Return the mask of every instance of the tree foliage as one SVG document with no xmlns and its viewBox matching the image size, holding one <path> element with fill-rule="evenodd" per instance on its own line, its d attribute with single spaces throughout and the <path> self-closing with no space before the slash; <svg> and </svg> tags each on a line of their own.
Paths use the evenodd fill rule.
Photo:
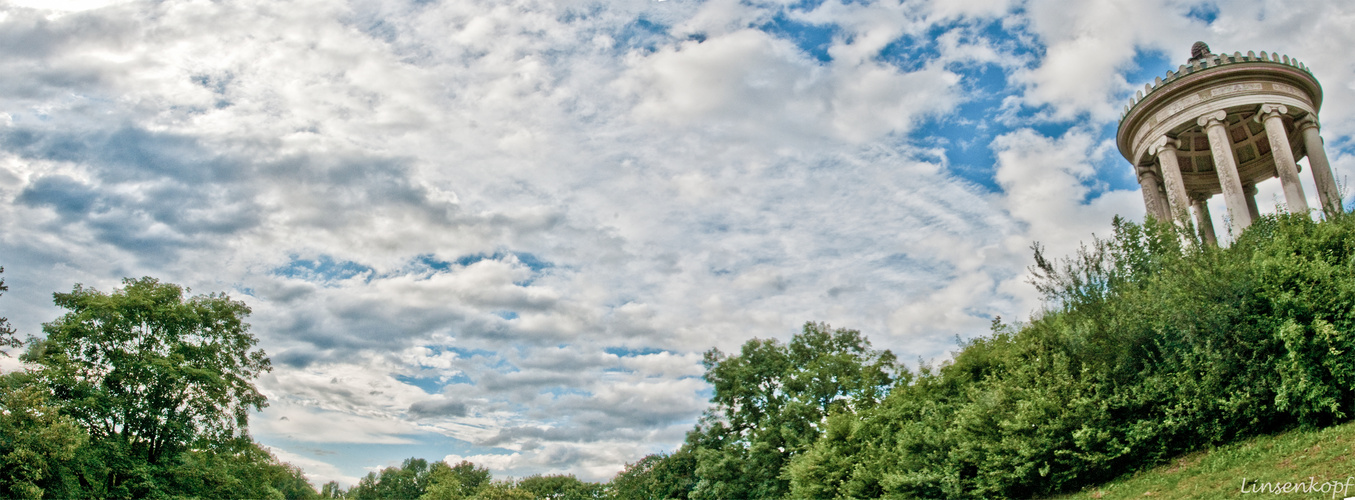
<svg viewBox="0 0 1355 500">
<path fill-rule="evenodd" d="M 50 399 L 50 395 L 44 387 L 31 383 L 31 377 L 24 373 L 11 373 L 0 376 L 0 498 L 41 498 L 45 496 L 67 496 L 79 487 L 71 483 L 71 467 L 78 450 L 88 442 L 88 435 L 69 417 L 60 414 Z"/>
<path fill-rule="evenodd" d="M 629 464 L 609 482 L 613 498 L 643 500 L 687 499 L 696 485 L 696 460 L 690 446 L 683 446 L 672 454 L 651 454 L 634 463 Z"/>
<path fill-rule="evenodd" d="M 318 494 L 306 479 L 301 468 L 282 462 L 250 439 L 238 438 L 222 443 L 217 443 L 208 449 L 192 450 L 183 454 L 175 464 L 167 469 L 169 479 L 166 491 L 206 498 L 308 499 L 318 498 Z"/>
<path fill-rule="evenodd" d="M 400 467 L 387 467 L 378 473 L 370 473 L 360 480 L 359 484 L 348 492 L 348 497 L 363 500 L 370 500 L 388 498 L 419 498 L 428 487 L 430 480 L 430 469 L 427 460 L 416 458 L 405 459 Z"/>
<path fill-rule="evenodd" d="M 38 375 L 54 390 L 65 412 L 83 424 L 95 440 L 153 465 L 186 450 L 197 441 L 221 442 L 235 438 L 245 430 L 249 410 L 266 406 L 265 398 L 253 385 L 254 378 L 271 367 L 244 320 L 249 307 L 222 295 L 201 295 L 185 300 L 183 288 L 150 278 L 124 280 L 124 287 L 110 294 L 77 285 L 71 293 L 54 293 L 55 303 L 70 312 L 43 327 L 47 339 L 35 345 L 28 360 L 39 365 Z"/>
<path fill-rule="evenodd" d="M 319 496 L 327 498 L 451 500 L 532 499 L 554 499 L 567 500 L 593 498 L 603 490 L 600 484 L 582 482 L 571 476 L 535 476 L 518 481 L 509 480 L 494 481 L 488 469 L 464 460 L 453 466 L 441 461 L 431 463 L 419 458 L 408 458 L 399 466 L 392 466 L 367 475 L 351 488 L 344 490 L 336 483 L 325 484 Z"/>
<path fill-rule="evenodd" d="M 176 496 L 210 498 L 313 498 L 317 494 L 298 468 L 281 462 L 249 438 L 246 432 L 248 411 L 263 408 L 265 399 L 252 383 L 270 364 L 244 322 L 248 307 L 219 294 L 184 298 L 184 289 L 149 278 L 124 280 L 124 287 L 108 294 L 77 285 L 71 293 L 54 293 L 55 303 L 68 312 L 44 326 L 45 339 L 31 341 L 23 357 L 32 370 L 0 376 L 0 461 L 0 489 L 15 497 L 155 498 Z"/>
<path fill-rule="evenodd" d="M 11 355 L 4 349 L 20 347 L 24 344 L 15 335 L 15 331 L 12 325 L 6 317 L 0 316 L 0 355 L 8 357 Z M 0 295 L 8 291 L 8 287 L 5 283 L 4 278 L 0 276 Z M 0 274 L 4 273 L 4 268 L 0 265 Z"/>
<path fill-rule="evenodd" d="M 808 323 L 787 345 L 775 340 L 752 339 L 743 345 L 738 355 L 727 356 L 715 348 L 705 354 L 706 380 L 714 386 L 713 407 L 687 439 L 695 457 L 697 482 L 689 497 L 700 499 L 745 498 L 778 498 L 789 491 L 789 483 L 782 473 L 783 465 L 818 439 L 823 418 L 836 411 L 855 411 L 872 407 L 894 382 L 895 356 L 888 351 L 875 351 L 857 330 L 832 329 L 821 323 Z"/>
<path fill-rule="evenodd" d="M 572 475 L 535 475 L 518 480 L 516 487 L 531 494 L 533 498 L 547 500 L 589 500 L 604 498 L 604 487 L 600 484 L 581 481 Z"/>
</svg>

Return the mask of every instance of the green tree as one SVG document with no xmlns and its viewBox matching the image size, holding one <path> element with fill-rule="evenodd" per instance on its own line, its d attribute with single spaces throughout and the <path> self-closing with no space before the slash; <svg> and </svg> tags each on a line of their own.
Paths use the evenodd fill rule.
<svg viewBox="0 0 1355 500">
<path fill-rule="evenodd" d="M 77 452 L 88 441 L 88 435 L 69 417 L 59 414 L 45 387 L 34 383 L 30 374 L 20 372 L 0 375 L 0 498 L 19 498 L 66 497 L 78 490 L 78 485 L 72 484 L 70 470 L 74 463 Z"/>
<path fill-rule="evenodd" d="M 529 492 L 536 500 L 589 500 L 603 498 L 603 488 L 600 484 L 581 481 L 572 475 L 534 475 L 519 480 L 516 488 Z"/>
<path fill-rule="evenodd" d="M 467 498 L 469 492 L 464 490 L 462 481 L 453 468 L 444 462 L 440 461 L 432 464 L 429 469 L 428 485 L 424 492 L 418 499 L 423 500 L 461 500 Z"/>
<path fill-rule="evenodd" d="M 366 476 L 348 492 L 348 497 L 360 499 L 412 499 L 419 498 L 424 494 L 432 479 L 428 462 L 423 459 L 412 457 L 404 460 L 400 467 L 388 467 L 377 473 L 370 473 Z"/>
<path fill-rule="evenodd" d="M 419 499 L 424 500 L 460 500 L 473 497 L 480 489 L 491 482 L 491 474 L 486 467 L 477 466 L 471 462 L 463 460 L 453 467 L 442 461 L 435 462 L 428 467 L 426 487 Z"/>
<path fill-rule="evenodd" d="M 336 481 L 331 480 L 323 485 L 318 496 L 321 498 L 328 499 L 344 498 L 344 490 L 340 484 Z"/>
<path fill-rule="evenodd" d="M 621 500 L 642 500 L 687 499 L 696 484 L 695 470 L 696 462 L 690 446 L 683 446 L 672 454 L 651 454 L 634 463 L 629 464 L 609 482 L 610 493 L 612 497 Z"/>
<path fill-rule="evenodd" d="M 7 357 L 11 356 L 4 348 L 10 348 L 21 347 L 24 343 L 15 337 L 15 331 L 12 325 L 6 317 L 0 316 L 0 355 Z M 5 283 L 4 279 L 0 276 L 0 296 L 9 289 Z M 4 273 L 4 268 L 0 265 L 0 274 Z"/>
<path fill-rule="evenodd" d="M 468 497 L 474 495 L 474 493 L 491 482 L 492 476 L 489 470 L 485 467 L 476 465 L 469 461 L 463 460 L 457 464 L 450 467 L 451 474 L 456 478 L 462 489 L 462 494 Z"/>
<path fill-rule="evenodd" d="M 168 468 L 168 490 L 183 495 L 205 498 L 318 499 L 318 495 L 299 468 L 282 462 L 268 451 L 253 441 L 245 438 L 238 438 L 222 443 L 214 443 L 210 448 L 191 450 L 181 455 L 177 463 Z"/>
<path fill-rule="evenodd" d="M 789 483 L 781 470 L 792 457 L 807 449 L 818 437 L 825 418 L 833 412 L 850 412 L 873 407 L 892 385 L 896 359 L 890 351 L 875 351 L 858 331 L 832 328 L 822 323 L 809 323 L 785 345 L 775 340 L 752 339 L 743 345 L 739 355 L 727 356 L 714 348 L 705 354 L 706 380 L 714 386 L 713 409 L 708 411 L 695 431 L 688 435 L 688 445 L 694 449 L 698 482 L 690 497 L 700 499 L 755 498 L 779 498 L 789 492 Z"/>
<path fill-rule="evenodd" d="M 76 284 L 72 292 L 54 294 L 55 303 L 69 312 L 43 327 L 47 339 L 31 344 L 24 360 L 37 365 L 35 376 L 52 391 L 54 401 L 64 415 L 72 416 L 90 435 L 92 452 L 99 466 L 81 471 L 81 483 L 92 495 L 120 497 L 157 495 L 172 483 L 166 473 L 191 449 L 208 449 L 245 436 L 248 412 L 266 406 L 265 398 L 252 384 L 259 374 L 269 370 L 271 365 L 244 321 L 249 312 L 248 307 L 223 295 L 199 295 L 185 300 L 183 288 L 150 278 L 123 280 L 124 287 L 108 294 Z"/>
<path fill-rule="evenodd" d="M 379 477 L 376 472 L 370 472 L 365 476 L 360 478 L 358 483 L 349 489 L 345 494 L 345 498 L 350 498 L 358 500 L 374 500 L 382 498 L 379 494 L 377 488 L 377 482 Z"/>
<path fill-rule="evenodd" d="M 529 492 L 519 488 L 511 481 L 493 481 L 479 487 L 474 496 L 470 497 L 474 500 L 535 500 L 534 496 Z"/>
</svg>

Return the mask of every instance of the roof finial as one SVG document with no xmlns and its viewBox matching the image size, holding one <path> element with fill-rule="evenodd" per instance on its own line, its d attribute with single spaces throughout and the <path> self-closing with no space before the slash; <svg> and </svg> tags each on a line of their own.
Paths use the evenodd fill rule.
<svg viewBox="0 0 1355 500">
<path fill-rule="evenodd" d="M 1212 53 L 1208 45 L 1202 41 L 1197 41 L 1192 45 L 1190 62 L 1194 62 L 1205 58 L 1213 54 Z"/>
</svg>

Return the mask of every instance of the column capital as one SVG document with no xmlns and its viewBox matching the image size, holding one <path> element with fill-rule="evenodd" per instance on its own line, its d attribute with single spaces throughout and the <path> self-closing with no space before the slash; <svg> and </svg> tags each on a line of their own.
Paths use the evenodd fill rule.
<svg viewBox="0 0 1355 500">
<path fill-rule="evenodd" d="M 1164 135 L 1155 141 L 1150 148 L 1150 154 L 1157 156 L 1165 150 L 1176 151 L 1179 147 L 1179 140 Z"/>
<path fill-rule="evenodd" d="M 1301 132 L 1309 128 L 1320 129 L 1320 125 L 1314 113 L 1308 113 L 1305 117 L 1295 122 L 1297 130 Z"/>
<path fill-rule="evenodd" d="M 1262 123 L 1263 120 L 1282 115 L 1287 115 L 1289 111 L 1287 107 L 1281 104 L 1275 104 L 1267 103 L 1259 106 L 1256 117 L 1253 119 L 1258 123 Z"/>
<path fill-rule="evenodd" d="M 1189 198 L 1194 202 L 1198 202 L 1203 203 L 1207 201 L 1213 194 L 1206 192 L 1196 192 L 1189 194 Z"/>
<path fill-rule="evenodd" d="M 1200 116 L 1197 120 L 1197 125 L 1203 127 L 1207 127 L 1213 123 L 1217 123 L 1221 125 L 1225 124 L 1227 113 L 1223 109 Z"/>
<path fill-rule="evenodd" d="M 1258 188 L 1253 184 L 1248 184 L 1243 186 L 1245 193 L 1250 196 L 1255 196 L 1258 192 Z"/>
<path fill-rule="evenodd" d="M 1143 178 L 1151 178 L 1155 180 L 1158 178 L 1157 173 L 1152 170 L 1148 169 L 1141 169 L 1138 173 L 1138 178 L 1142 179 Z"/>
</svg>

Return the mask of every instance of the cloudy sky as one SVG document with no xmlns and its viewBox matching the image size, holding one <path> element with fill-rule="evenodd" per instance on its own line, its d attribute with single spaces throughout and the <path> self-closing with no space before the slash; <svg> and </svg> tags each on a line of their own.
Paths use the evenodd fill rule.
<svg viewBox="0 0 1355 500">
<path fill-rule="evenodd" d="M 787 338 L 809 320 L 857 329 L 908 361 L 943 358 L 959 337 L 983 334 L 992 318 L 1025 319 L 1041 305 L 1025 278 L 1033 240 L 1061 255 L 1108 228 L 1115 213 L 1141 220 L 1145 209 L 1131 170 L 1112 144 L 1119 111 L 1136 88 L 1184 62 L 1197 39 L 1220 51 L 1272 50 L 1300 58 L 1324 84 L 1323 134 L 1339 180 L 1355 171 L 1355 3 L 1324 0 L 1267 1 L 1075 0 L 763 1 L 751 0 L 232 0 L 107 1 L 0 0 L 0 262 L 11 291 L 0 299 L 0 311 L 29 335 L 58 315 L 50 296 L 80 283 L 110 292 L 125 277 L 152 276 L 205 293 L 223 291 L 253 307 L 252 326 L 275 366 L 259 383 L 271 404 L 251 421 L 255 437 L 320 482 L 351 483 L 368 471 L 411 456 L 479 461 L 500 476 L 552 472 L 605 481 L 627 462 L 677 446 L 707 403 L 699 354 L 713 346 L 729 351 L 752 337 Z M 1276 205 L 1277 181 L 1261 184 L 1261 207 Z"/>
</svg>

